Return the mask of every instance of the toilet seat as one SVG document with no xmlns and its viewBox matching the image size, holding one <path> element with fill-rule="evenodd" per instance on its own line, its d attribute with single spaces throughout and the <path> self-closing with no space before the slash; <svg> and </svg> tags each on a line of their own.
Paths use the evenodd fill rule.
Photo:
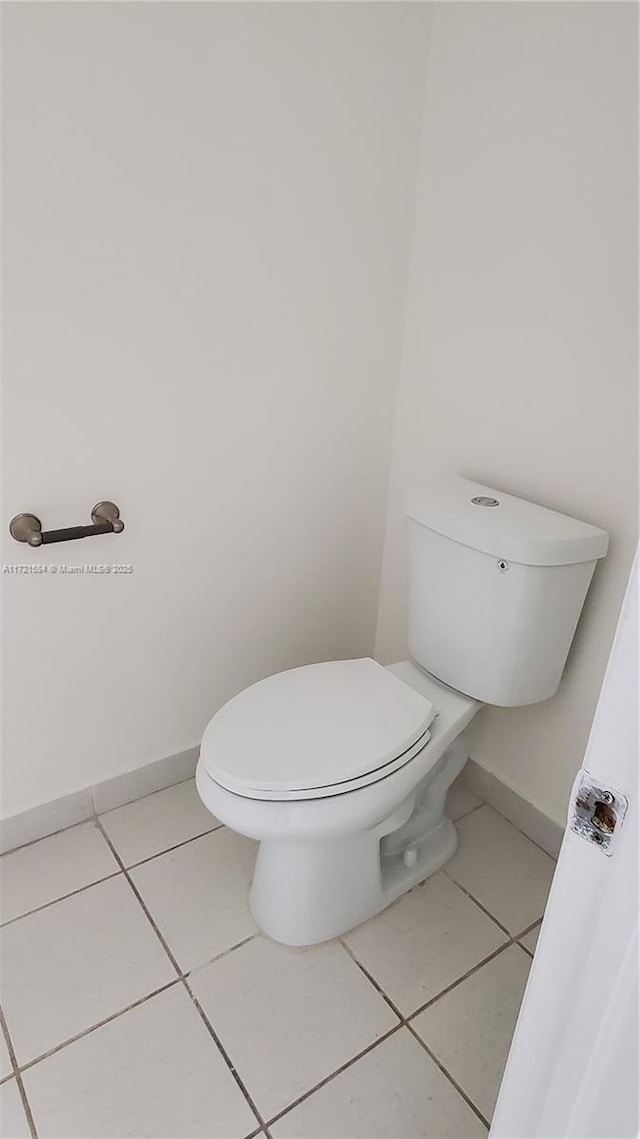
<svg viewBox="0 0 640 1139">
<path fill-rule="evenodd" d="M 370 658 L 325 662 L 273 675 L 244 690 L 221 708 L 208 725 L 202 741 L 201 756 L 208 775 L 224 789 L 247 798 L 270 800 L 312 799 L 341 794 L 378 781 L 408 762 L 425 747 L 435 711 L 431 702 Z"/>
</svg>

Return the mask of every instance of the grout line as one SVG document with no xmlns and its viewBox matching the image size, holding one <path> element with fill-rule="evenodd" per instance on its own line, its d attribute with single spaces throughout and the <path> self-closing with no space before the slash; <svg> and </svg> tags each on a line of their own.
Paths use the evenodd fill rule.
<svg viewBox="0 0 640 1139">
<path fill-rule="evenodd" d="M 183 985 L 196 1010 L 218 1049 L 244 1098 L 258 1121 L 259 1129 L 265 1130 L 265 1122 L 257 1108 L 244 1083 L 211 1023 L 199 1002 L 189 987 L 186 978 L 182 978 Z"/>
<path fill-rule="evenodd" d="M 534 929 L 541 925 L 544 917 L 544 913 L 543 915 L 520 932 L 514 936 L 516 940 L 528 935 Z"/>
<path fill-rule="evenodd" d="M 46 909 L 62 901 L 72 897 L 99 884 L 119 876 L 122 872 L 119 867 L 118 869 L 109 874 L 90 882 L 78 888 L 22 913 L 6 921 L 0 923 L 0 928 L 4 929 L 27 917 Z"/>
<path fill-rule="evenodd" d="M 177 973 L 174 979 L 129 1005 L 118 1010 L 95 1024 L 58 1044 L 53 1048 L 29 1061 L 19 1068 L 5 1021 L 0 1009 L 0 1021 L 4 1028 L 13 1071 L 6 1079 L 10 1079 L 15 1075 L 20 1087 L 28 1119 L 32 1128 L 32 1139 L 38 1139 L 23 1089 L 20 1074 L 65 1048 L 156 996 L 181 983 L 205 1024 L 257 1120 L 259 1126 L 248 1135 L 246 1139 L 253 1139 L 263 1131 L 268 1136 L 265 1125 L 245 1087 L 230 1061 L 216 1034 L 186 983 L 186 977 L 158 928 L 147 906 L 129 875 L 115 847 L 104 831 L 100 822 L 97 818 L 96 824 L 121 868 L 109 877 L 117 877 L 121 874 L 127 881 Z M 261 935 L 258 931 L 199 966 L 195 971 L 218 960 Z M 73 893 L 79 893 L 98 883 L 93 883 Z M 45 908 L 56 903 L 48 903 Z"/>
<path fill-rule="evenodd" d="M 554 863 L 554 868 L 557 863 L 559 855 L 551 855 L 540 843 L 533 839 L 527 834 L 500 810 L 487 801 L 480 805 L 488 807 L 498 815 L 531 843 L 541 851 Z M 563 839 L 567 828 L 565 823 L 561 828 Z M 549 819 L 552 824 L 555 820 Z M 560 824 L 553 824 L 559 827 Z M 543 815 L 544 819 L 548 817 Z"/>
<path fill-rule="evenodd" d="M 12 1068 L 12 1072 L 6 1078 L 10 1078 L 17 1073 L 19 1069 L 12 1040 L 8 1028 L 7 1022 L 2 1008 L 0 1006 L 0 1030 L 4 1037 Z"/>
<path fill-rule="evenodd" d="M 448 994 L 498 956 L 516 943 L 514 938 L 509 941 L 503 944 L 457 979 L 444 989 L 406 1016 L 405 1021 L 407 1024 L 446 995 Z"/>
<path fill-rule="evenodd" d="M 259 930 L 224 950 L 210 959 L 197 965 L 190 970 L 182 970 L 167 942 L 156 923 L 138 888 L 131 878 L 128 870 L 125 866 L 108 836 L 105 833 L 105 838 L 122 868 L 123 876 L 129 884 L 139 903 L 181 980 L 182 979 L 206 967 L 233 952 L 260 935 Z M 98 826 L 102 831 L 102 826 L 98 819 Z"/>
<path fill-rule="evenodd" d="M 119 875 L 124 875 L 177 973 L 175 979 L 50 1050 L 19 1068 L 4 1017 L 0 1013 L 15 1077 L 18 1085 L 33 1139 L 37 1139 L 37 1134 L 20 1073 L 134 1008 L 181 982 L 260 1126 L 248 1135 L 247 1139 L 263 1134 L 270 1139 L 268 1127 L 347 1069 L 402 1028 L 406 1027 L 485 1126 L 489 1124 L 467 1095 L 418 1034 L 409 1022 L 513 944 L 517 944 L 529 957 L 534 955 L 517 941 L 541 924 L 542 916 L 517 935 L 513 935 L 463 886 L 443 868 L 449 878 L 509 939 L 470 970 L 415 1011 L 404 1016 L 370 973 L 357 959 L 343 939 L 337 939 L 348 955 L 398 1018 L 398 1023 L 380 1037 L 310 1089 L 265 1123 L 212 1025 L 187 983 L 188 977 L 260 936 L 258 931 L 189 972 L 183 972 L 158 927 L 128 871 L 220 829 L 224 824 L 218 824 L 201 833 L 126 867 L 103 825 L 100 816 L 95 815 L 60 830 L 57 834 L 92 821 L 104 838 L 121 869 L 4 923 L 8 925 L 38 911 Z M 456 822 L 488 804 L 482 802 L 463 814 Z M 33 845 L 43 839 L 36 839 L 22 846 Z"/>
<path fill-rule="evenodd" d="M 375 989 L 399 1018 L 402 1024 L 405 1018 L 399 1009 L 387 995 L 373 976 L 357 958 L 348 945 L 343 939 L 339 938 L 338 940 L 340 944 L 354 963 L 367 978 Z"/>
<path fill-rule="evenodd" d="M 28 1101 L 23 1081 L 18 1066 L 16 1054 L 3 1011 L 0 1008 L 0 1025 L 4 1036 L 16 1083 L 18 1089 L 30 1132 L 31 1139 L 38 1139 L 38 1135 L 30 1105 Z"/>
<path fill-rule="evenodd" d="M 88 822 L 94 822 L 105 815 L 158 793 L 181 785 L 194 779 L 195 773 L 176 782 L 149 792 L 128 801 L 109 808 L 105 811 L 98 812 L 96 809 L 94 791 L 96 785 L 90 788 L 91 792 L 91 809 L 85 817 L 74 822 L 61 827 L 49 833 L 27 841 L 0 853 L 0 859 L 19 850 L 21 850 L 80 826 Z M 126 772 L 121 774 L 131 774 Z"/>
<path fill-rule="evenodd" d="M 220 823 L 219 824 L 168 847 L 154 853 L 133 863 L 124 864 L 127 870 L 131 870 L 136 868 L 164 855 L 190 844 L 200 838 L 224 828 L 224 824 Z M 102 827 L 101 820 L 101 816 L 97 818 Z"/>
<path fill-rule="evenodd" d="M 454 826 L 463 818 L 467 817 L 471 814 L 479 810 L 484 806 L 489 805 L 484 801 L 482 800 L 474 806 L 465 811 L 455 819 L 450 819 L 451 822 L 453 822 Z M 446 805 L 445 807 L 445 816 L 446 814 Z M 469 793 L 474 794 L 473 791 Z"/>
<path fill-rule="evenodd" d="M 116 850 L 104 829 L 99 819 L 96 819 L 97 824 L 111 848 L 114 855 L 122 867 L 124 875 L 142 908 L 172 964 L 178 973 L 179 979 L 206 1027 L 244 1097 L 257 1120 L 260 1129 L 264 1127 L 264 1122 L 240 1076 L 237 1072 L 213 1027 L 188 985 L 185 974 L 181 969 L 168 944 L 161 933 L 140 893 L 135 885 Z"/>
<path fill-rule="evenodd" d="M 95 790 L 100 784 L 92 785 L 91 790 L 91 797 L 93 810 L 92 813 L 94 817 L 100 817 L 121 808 L 150 797 L 154 795 L 195 779 L 195 768 L 193 774 L 162 787 L 156 788 L 141 795 L 98 812 L 96 808 L 95 795 Z M 133 772 L 123 772 L 118 776 L 112 777 L 115 779 L 132 774 L 136 771 L 145 769 L 141 768 Z"/>
<path fill-rule="evenodd" d="M 448 1071 L 415 1030 L 411 1024 L 405 1025 L 417 1041 L 422 1047 L 468 1105 L 488 1130 L 490 1129 L 490 1123 L 485 1118 L 467 1094 Z"/>
<path fill-rule="evenodd" d="M 192 969 L 185 971 L 184 977 L 188 978 L 198 973 L 212 964 L 229 955 L 252 941 L 262 937 L 260 931 L 255 932 L 257 933 L 252 934 L 204 962 L 193 967 Z"/>
<path fill-rule="evenodd" d="M 171 962 L 179 977 L 182 978 L 184 974 L 160 930 L 152 917 L 151 913 L 137 887 L 131 878 L 115 847 L 98 819 L 97 824 L 118 862 L 121 865 L 124 876 L 147 918 Z"/>
<path fill-rule="evenodd" d="M 21 1098 L 23 1107 L 31 1135 L 32 1139 L 38 1139 L 38 1133 L 35 1124 L 35 1122 L 27 1096 L 23 1081 L 20 1073 L 16 1073 L 16 1082 Z"/>
<path fill-rule="evenodd" d="M 93 886 L 116 877 L 120 874 L 136 868 L 175 850 L 211 833 L 224 828 L 224 824 L 219 824 L 203 832 L 127 866 L 118 854 L 111 840 L 107 838 L 100 817 L 96 817 L 89 820 L 106 840 L 112 852 L 116 856 L 118 863 L 118 869 L 106 875 L 86 883 L 78 888 L 56 897 L 45 903 L 5 921 L 0 921 L 0 928 L 4 928 L 24 918 L 47 908 L 61 901 L 76 895 Z M 78 826 L 83 824 L 74 824 Z"/>
<path fill-rule="evenodd" d="M 2 1083 L 16 1075 L 27 1070 L 84 1037 L 151 999 L 174 987 L 179 983 L 186 980 L 186 975 L 181 975 L 175 978 L 130 1004 L 120 1009 L 86 1029 L 63 1041 L 47 1051 L 30 1060 L 20 1067 L 15 1059 L 15 1066 L 14 1071 L 0 1082 Z M 216 957 L 212 961 L 216 961 L 221 957 L 227 955 L 259 935 L 252 935 L 252 937 L 244 940 Z M 0 1011 L 0 1022 L 4 1023 L 8 1046 L 12 1063 L 15 1056 L 1 1010 Z M 189 991 L 189 997 L 193 1000 L 192 995 Z"/>
<path fill-rule="evenodd" d="M 488 917 L 508 936 L 511 942 L 517 941 L 519 937 L 523 937 L 543 921 L 546 902 L 542 915 L 519 933 L 514 935 L 492 914 L 490 910 L 473 895 L 470 890 L 460 883 L 447 868 L 448 864 L 442 867 L 442 872 Z M 512 822 L 507 817 L 496 811 L 506 822 L 536 846 L 555 863 L 556 861 L 551 855 L 531 839 Z M 464 818 L 486 806 L 493 811 L 497 810 L 484 800 L 459 819 Z M 420 885 L 429 880 L 425 879 Z M 527 953 L 526 947 L 521 946 Z"/>
<path fill-rule="evenodd" d="M 498 926 L 503 933 L 511 940 L 513 936 L 509 930 L 465 887 L 453 877 L 451 873 L 447 870 L 445 865 L 443 871 L 450 881 L 460 889 L 494 924 Z"/>
<path fill-rule="evenodd" d="M 111 1014 L 107 1017 L 71 1037 L 66 1039 L 52 1048 L 30 1060 L 21 1066 L 19 1072 L 23 1073 L 38 1064 L 44 1061 L 68 1046 L 89 1035 L 128 1012 L 175 986 L 181 981 L 181 977 L 177 977 L 135 1001 Z"/>
<path fill-rule="evenodd" d="M 526 936 L 535 929 L 540 928 L 543 918 L 538 921 L 517 935 L 517 939 L 516 943 L 533 961 L 535 950 L 531 950 L 523 944 L 521 939 Z"/>
<path fill-rule="evenodd" d="M 359 962 L 348 946 L 342 939 L 338 939 L 341 945 L 393 1011 L 400 1017 L 400 1023 L 382 1039 L 385 1039 L 400 1028 L 407 1028 L 475 1114 L 489 1130 L 491 1126 L 467 1094 L 418 1034 L 410 1021 L 481 969 L 485 965 L 516 943 L 516 939 L 510 937 L 509 941 L 498 948 L 450 985 L 408 1016 L 404 1016 L 365 967 Z M 362 1053 L 349 1063 L 332 1075 L 330 1079 L 361 1058 Z M 306 1095 L 288 1107 L 287 1111 L 292 1110 Z M 325 1080 L 310 1092 L 309 1095 L 329 1081 Z"/>
<path fill-rule="evenodd" d="M 61 827 L 50 833 L 20 844 L 5 851 L 0 854 L 0 859 L 43 841 L 56 836 L 69 830 L 74 829 L 88 823 L 94 822 L 95 817 L 92 811 L 84 818 L 74 823 Z"/>
<path fill-rule="evenodd" d="M 333 1072 L 324 1078 L 275 1115 L 268 1120 L 267 1127 L 271 1126 L 331 1081 L 354 1065 L 367 1054 L 382 1044 L 406 1025 L 401 1021 Z"/>
<path fill-rule="evenodd" d="M 425 1003 L 406 1015 L 395 1005 L 372 975 L 359 961 L 348 945 L 339 939 L 341 945 L 368 979 L 379 994 L 399 1017 L 402 1023 L 407 1025 L 422 1012 L 458 986 L 507 949 L 518 942 L 513 937 L 508 940 L 477 963 L 470 969 L 445 988 L 432 997 Z"/>
</svg>

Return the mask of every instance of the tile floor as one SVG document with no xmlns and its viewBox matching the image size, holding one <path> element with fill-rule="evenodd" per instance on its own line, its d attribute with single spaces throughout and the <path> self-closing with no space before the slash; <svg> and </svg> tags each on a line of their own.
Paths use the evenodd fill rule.
<svg viewBox="0 0 640 1139">
<path fill-rule="evenodd" d="M 445 869 L 343 938 L 305 951 L 288 949 L 260 936 L 246 904 L 256 845 L 219 826 L 203 808 L 190 780 L 3 856 L 0 863 L 2 933 L 0 1068 L 0 1110 L 2 1139 L 197 1139 L 242 1139 L 259 1133 L 275 1139 L 471 1139 L 486 1136 L 554 869 L 554 861 L 496 813 L 460 786 L 453 786 L 447 806 L 459 829 L 460 849 Z"/>
</svg>

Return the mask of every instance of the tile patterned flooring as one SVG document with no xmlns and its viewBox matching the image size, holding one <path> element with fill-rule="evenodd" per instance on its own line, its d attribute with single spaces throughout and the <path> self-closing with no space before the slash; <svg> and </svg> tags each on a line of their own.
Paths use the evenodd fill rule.
<svg viewBox="0 0 640 1139">
<path fill-rule="evenodd" d="M 459 829 L 460 848 L 446 868 L 341 939 L 303 950 L 280 946 L 260 935 L 248 910 L 247 899 L 256 845 L 220 826 L 202 807 L 191 779 L 8 854 L 0 858 L 1 938 L 0 1131 L 4 1139 L 245 1139 L 256 1134 L 278 1139 L 479 1139 L 487 1134 L 555 863 L 508 822 L 461 786 L 451 788 L 447 809 Z"/>
</svg>

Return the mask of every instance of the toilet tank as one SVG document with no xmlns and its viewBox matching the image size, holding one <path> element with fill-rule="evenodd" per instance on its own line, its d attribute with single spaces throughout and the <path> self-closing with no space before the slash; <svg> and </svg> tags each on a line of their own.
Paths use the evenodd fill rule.
<svg viewBox="0 0 640 1139">
<path fill-rule="evenodd" d="M 431 674 L 448 685 L 484 703 L 502 706 L 520 706 L 546 700 L 556 692 L 597 559 L 606 556 L 609 535 L 599 528 L 469 480 L 451 477 L 434 485 L 412 500 L 406 511 L 409 519 L 409 566 L 408 641 L 411 657 Z"/>
</svg>

